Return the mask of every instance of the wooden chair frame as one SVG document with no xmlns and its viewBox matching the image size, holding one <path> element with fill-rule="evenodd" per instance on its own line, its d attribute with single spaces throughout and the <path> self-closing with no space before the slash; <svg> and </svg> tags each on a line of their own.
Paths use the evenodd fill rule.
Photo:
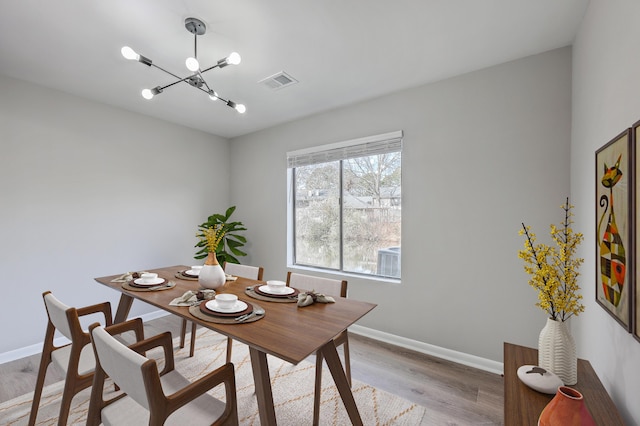
<svg viewBox="0 0 640 426">
<path fill-rule="evenodd" d="M 65 374 L 65 381 L 58 421 L 58 425 L 66 425 L 70 410 L 71 401 L 78 392 L 91 386 L 94 373 L 79 374 L 78 370 L 81 352 L 86 345 L 90 344 L 89 334 L 82 330 L 79 318 L 86 315 L 103 313 L 106 326 L 113 324 L 110 302 L 106 302 L 80 308 L 69 307 L 65 312 L 71 336 L 70 337 L 71 343 L 61 346 L 54 346 L 54 338 L 56 330 L 47 308 L 48 320 L 40 363 L 28 426 L 35 425 L 48 365 L 52 362 L 52 354 L 57 350 L 70 346 L 69 362 Z M 52 291 L 47 291 L 42 294 L 44 300 Z"/>
<path fill-rule="evenodd" d="M 179 391 L 167 396 L 163 393 L 160 377 L 174 370 L 175 366 L 171 333 L 167 332 L 145 339 L 143 335 L 143 324 L 141 318 L 138 318 L 104 328 L 108 332 L 113 335 L 129 331 L 135 331 L 137 341 L 128 347 L 145 357 L 145 352 L 155 348 L 163 348 L 165 365 L 162 371 L 158 371 L 158 366 L 156 360 L 150 359 L 142 365 L 143 379 L 147 394 L 149 406 L 149 426 L 161 426 L 172 413 L 197 398 L 217 385 L 224 384 L 226 402 L 224 412 L 212 425 L 238 426 L 237 403 L 234 365 L 228 363 L 193 382 Z M 87 426 L 96 426 L 102 424 L 101 415 L 102 409 L 127 395 L 123 393 L 105 401 L 103 394 L 104 384 L 107 375 L 100 365 L 99 356 L 94 345 L 96 361 L 96 366 L 87 421 Z M 100 325 L 96 323 L 90 326 L 90 333 Z"/>
</svg>

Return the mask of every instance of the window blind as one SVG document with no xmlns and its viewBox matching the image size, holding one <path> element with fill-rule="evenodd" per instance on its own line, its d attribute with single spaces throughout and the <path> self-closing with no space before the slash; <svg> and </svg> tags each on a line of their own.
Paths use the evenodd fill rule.
<svg viewBox="0 0 640 426">
<path fill-rule="evenodd" d="M 401 151 L 402 147 L 402 140 L 403 134 L 401 130 L 393 132 L 346 141 L 305 149 L 287 152 L 287 160 L 288 168 L 292 168 L 328 162 L 343 160 L 360 157 Z"/>
</svg>

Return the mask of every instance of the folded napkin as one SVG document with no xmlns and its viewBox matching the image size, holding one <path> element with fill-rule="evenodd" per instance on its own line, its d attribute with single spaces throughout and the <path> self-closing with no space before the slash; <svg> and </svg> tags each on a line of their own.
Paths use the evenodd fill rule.
<svg viewBox="0 0 640 426">
<path fill-rule="evenodd" d="M 335 303 L 335 299 L 333 297 L 324 295 L 325 294 L 317 293 L 313 290 L 311 291 L 298 294 L 298 298 L 297 307 L 304 307 L 312 304 L 316 302 L 319 303 Z"/>
<path fill-rule="evenodd" d="M 237 277 L 227 274 L 225 274 L 226 277 L 226 281 L 233 281 L 237 280 Z"/>
<path fill-rule="evenodd" d="M 197 296 L 197 292 L 191 291 L 186 291 L 183 295 L 172 300 L 169 304 L 171 306 L 191 306 L 197 302 L 198 302 Z"/>
<path fill-rule="evenodd" d="M 211 289 L 203 289 L 199 291 L 187 291 L 181 296 L 172 300 L 168 305 L 175 306 L 193 306 L 199 303 L 203 300 L 212 300 L 215 295 L 215 291 Z"/>
<path fill-rule="evenodd" d="M 148 273 L 145 271 L 140 271 L 138 272 L 128 272 L 115 279 L 111 280 L 111 282 L 126 282 L 130 281 L 134 279 L 140 278 L 140 276 L 144 273 Z"/>
</svg>

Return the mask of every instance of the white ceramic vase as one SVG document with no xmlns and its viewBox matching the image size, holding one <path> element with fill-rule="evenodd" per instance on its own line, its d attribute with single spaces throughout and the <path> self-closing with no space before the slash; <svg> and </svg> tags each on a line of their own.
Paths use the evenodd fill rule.
<svg viewBox="0 0 640 426">
<path fill-rule="evenodd" d="M 577 382 L 577 359 L 575 342 L 569 331 L 567 322 L 558 321 L 548 318 L 546 324 L 539 335 L 538 350 L 538 365 L 542 368 L 556 374 L 565 385 L 575 385 Z"/>
<path fill-rule="evenodd" d="M 199 274 L 198 281 L 201 287 L 208 289 L 217 289 L 223 286 L 226 282 L 226 276 L 223 269 L 218 262 L 215 253 L 209 253 L 204 265 Z"/>
</svg>

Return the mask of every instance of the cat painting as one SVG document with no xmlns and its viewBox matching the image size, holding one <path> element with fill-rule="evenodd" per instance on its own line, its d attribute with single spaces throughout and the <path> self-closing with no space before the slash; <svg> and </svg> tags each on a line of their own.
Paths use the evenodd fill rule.
<svg viewBox="0 0 640 426">
<path fill-rule="evenodd" d="M 601 195 L 599 202 L 600 207 L 604 209 L 598 224 L 597 231 L 599 243 L 600 269 L 604 298 L 616 308 L 620 303 L 626 272 L 626 259 L 625 248 L 615 220 L 613 193 L 613 187 L 619 182 L 623 175 L 620 165 L 622 155 L 621 153 L 615 164 L 609 167 L 604 163 L 604 172 L 601 179 L 601 183 L 610 193 Z M 606 217 L 606 227 L 603 234 L 600 230 Z"/>
</svg>

